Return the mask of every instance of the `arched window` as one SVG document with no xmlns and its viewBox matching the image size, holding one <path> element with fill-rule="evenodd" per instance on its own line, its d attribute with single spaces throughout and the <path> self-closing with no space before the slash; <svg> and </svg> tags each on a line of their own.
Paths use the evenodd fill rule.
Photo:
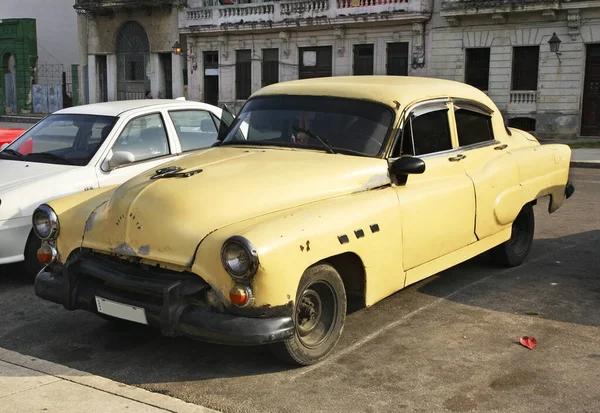
<svg viewBox="0 0 600 413">
<path fill-rule="evenodd" d="M 117 64 L 118 68 L 117 75 L 117 88 L 119 100 L 133 99 L 140 99 L 144 97 L 145 91 L 150 89 L 149 51 L 150 50 L 148 37 L 143 27 L 138 23 L 134 21 L 129 21 L 122 25 L 117 36 L 116 44 Z"/>
</svg>

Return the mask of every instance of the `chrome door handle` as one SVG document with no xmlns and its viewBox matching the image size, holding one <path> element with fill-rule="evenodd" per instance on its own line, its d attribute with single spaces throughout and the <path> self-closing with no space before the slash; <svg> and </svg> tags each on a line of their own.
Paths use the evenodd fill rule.
<svg viewBox="0 0 600 413">
<path fill-rule="evenodd" d="M 498 150 L 502 150 L 507 148 L 508 146 L 507 144 L 504 144 L 497 146 L 493 149 Z"/>
<path fill-rule="evenodd" d="M 449 161 L 453 162 L 457 162 L 461 160 L 466 158 L 466 155 L 462 154 L 458 154 L 458 155 L 449 158 Z"/>
</svg>

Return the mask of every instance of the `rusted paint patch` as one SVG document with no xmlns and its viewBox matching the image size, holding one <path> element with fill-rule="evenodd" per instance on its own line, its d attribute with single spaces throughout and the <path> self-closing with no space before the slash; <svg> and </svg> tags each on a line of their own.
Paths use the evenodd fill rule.
<svg viewBox="0 0 600 413">
<path fill-rule="evenodd" d="M 138 250 L 138 254 L 143 255 L 148 255 L 150 251 L 150 246 L 148 245 L 142 245 Z"/>
<path fill-rule="evenodd" d="M 306 250 L 307 252 L 310 251 L 310 242 L 308 239 L 306 242 Z"/>
<path fill-rule="evenodd" d="M 132 247 L 125 243 L 123 243 L 111 249 L 110 249 L 112 253 L 124 255 L 129 256 L 136 256 L 136 254 Z"/>
<path fill-rule="evenodd" d="M 359 192 L 364 191 L 368 191 L 373 189 L 380 188 L 386 186 L 391 185 L 391 181 L 388 174 L 378 174 L 370 177 L 368 181 L 364 184 Z"/>
<path fill-rule="evenodd" d="M 300 249 L 303 253 L 304 249 L 304 245 L 301 244 L 300 247 Z"/>
</svg>

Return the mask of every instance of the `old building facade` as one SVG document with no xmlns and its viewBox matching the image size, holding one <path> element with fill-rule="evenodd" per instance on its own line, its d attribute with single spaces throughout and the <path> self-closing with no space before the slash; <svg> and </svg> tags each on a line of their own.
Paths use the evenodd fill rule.
<svg viewBox="0 0 600 413">
<path fill-rule="evenodd" d="M 435 2 L 434 14 L 430 24 L 431 47 L 428 57 L 428 75 L 470 83 L 485 91 L 495 102 L 508 120 L 509 124 L 535 132 L 538 137 L 600 136 L 600 2 L 568 0 L 444 0 Z M 558 54 L 551 51 L 550 40 L 560 43 Z"/>
<path fill-rule="evenodd" d="M 225 103 L 237 111 L 251 93 L 270 83 L 309 77 L 372 74 L 427 75 L 424 64 L 426 24 L 431 18 L 432 0 L 310 0 L 250 2 L 236 1 L 231 4 L 216 0 L 189 0 L 187 10 L 180 12 L 179 27 L 186 40 L 186 61 L 188 69 L 188 98 L 213 103 Z"/>
<path fill-rule="evenodd" d="M 82 100 L 90 103 L 106 101 L 143 98 L 149 90 L 154 98 L 169 98 L 183 96 L 183 70 L 181 56 L 173 53 L 173 45 L 179 41 L 178 24 L 178 10 L 183 6 L 180 0 L 140 0 L 136 1 L 124 0 L 76 0 L 74 7 L 78 14 L 79 44 L 80 63 L 83 68 L 83 84 L 87 78 L 87 96 Z"/>
</svg>

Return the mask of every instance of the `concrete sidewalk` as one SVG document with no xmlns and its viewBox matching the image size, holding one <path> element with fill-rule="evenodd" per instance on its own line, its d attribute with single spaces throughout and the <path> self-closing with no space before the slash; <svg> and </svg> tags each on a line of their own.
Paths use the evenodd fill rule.
<svg viewBox="0 0 600 413">
<path fill-rule="evenodd" d="M 111 412 L 148 413 L 180 412 L 185 413 L 217 413 L 216 411 L 161 394 L 148 391 L 43 360 L 0 348 L 0 411 L 15 413 L 39 411 L 70 413 L 107 413 Z"/>
<path fill-rule="evenodd" d="M 572 167 L 593 168 L 600 168 L 600 149 L 590 148 L 583 148 L 579 149 L 572 149 L 571 165 Z"/>
</svg>

